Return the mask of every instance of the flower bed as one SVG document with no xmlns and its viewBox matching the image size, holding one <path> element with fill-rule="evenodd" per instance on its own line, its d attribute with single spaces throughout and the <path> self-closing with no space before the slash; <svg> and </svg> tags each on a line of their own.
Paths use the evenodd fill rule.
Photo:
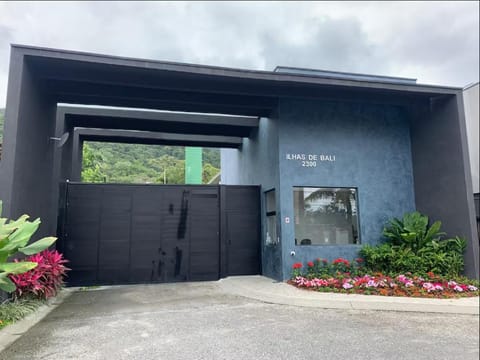
<svg viewBox="0 0 480 360">
<path fill-rule="evenodd" d="M 314 262 L 308 262 L 306 270 L 302 272 L 303 264 L 297 263 L 293 265 L 294 275 L 289 283 L 299 288 L 324 292 L 349 293 L 371 295 L 400 296 L 438 298 L 466 297 L 479 296 L 478 284 L 474 280 L 464 279 L 445 279 L 430 272 L 423 276 L 414 276 L 410 274 L 386 275 L 379 273 L 370 274 L 363 269 L 361 258 L 353 264 L 342 258 L 334 260 L 330 265 L 326 260 L 318 259 Z"/>
</svg>

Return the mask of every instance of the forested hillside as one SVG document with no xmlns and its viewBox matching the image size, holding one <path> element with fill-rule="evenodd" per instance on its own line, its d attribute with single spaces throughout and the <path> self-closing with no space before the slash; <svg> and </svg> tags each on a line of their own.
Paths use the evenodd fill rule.
<svg viewBox="0 0 480 360">
<path fill-rule="evenodd" d="M 185 170 L 185 154 L 184 147 L 171 146 L 105 143 L 89 142 L 84 144 L 84 160 L 82 177 L 84 181 L 93 182 L 140 183 L 154 183 L 183 184 L 185 180 L 184 174 Z M 218 149 L 209 149 L 203 148 L 203 183 L 206 183 L 219 172 L 220 162 L 220 153 Z"/>
<path fill-rule="evenodd" d="M 153 183 L 184 184 L 184 164 L 185 154 L 184 147 L 174 146 L 167 146 L 87 142 L 84 147 L 84 160 L 82 176 L 84 181 L 95 182 L 140 183 Z M 209 149 L 203 148 L 203 182 L 206 183 L 219 172 L 220 164 L 220 154 L 219 149 Z M 3 140 L 4 109 L 0 109 L 0 144 Z"/>
</svg>

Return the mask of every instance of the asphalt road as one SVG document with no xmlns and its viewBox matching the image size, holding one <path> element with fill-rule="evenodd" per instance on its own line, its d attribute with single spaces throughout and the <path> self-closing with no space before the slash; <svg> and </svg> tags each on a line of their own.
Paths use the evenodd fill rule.
<svg viewBox="0 0 480 360">
<path fill-rule="evenodd" d="M 420 359 L 479 359 L 479 316 L 349 310 L 330 310 L 270 304 L 222 293 L 214 282 L 184 284 L 141 285 L 77 292 L 1 354 L 0 359 L 56 359 L 164 359 L 168 360 L 185 359 L 256 359 Z"/>
</svg>

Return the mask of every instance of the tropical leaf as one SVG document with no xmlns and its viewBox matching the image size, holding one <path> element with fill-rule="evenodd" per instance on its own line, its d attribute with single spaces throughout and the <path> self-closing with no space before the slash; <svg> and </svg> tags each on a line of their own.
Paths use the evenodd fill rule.
<svg viewBox="0 0 480 360">
<path fill-rule="evenodd" d="M 425 234 L 427 226 L 428 226 L 428 217 L 419 213 L 420 212 L 411 212 L 413 213 L 408 213 L 404 215 L 403 222 L 403 226 L 406 231 L 411 232 L 412 232 L 423 235 Z"/>
<path fill-rule="evenodd" d="M 40 218 L 33 221 L 28 221 L 29 215 L 23 215 L 15 220 L 11 220 L 4 218 L 0 218 L 0 289 L 8 292 L 12 292 L 16 290 L 16 286 L 7 275 L 14 275 L 18 276 L 27 272 L 37 266 L 37 262 L 33 261 L 19 261 L 9 262 L 8 260 L 19 251 L 26 255 L 32 255 L 44 250 L 53 244 L 57 239 L 53 237 L 47 237 L 28 245 L 29 241 L 40 225 Z M 0 215 L 2 203 L 0 200 Z"/>
<path fill-rule="evenodd" d="M 16 287 L 14 283 L 9 279 L 7 274 L 5 273 L 0 273 L 0 289 L 6 292 L 12 292 L 16 290 Z"/>
<path fill-rule="evenodd" d="M 17 262 L 7 263 L 0 264 L 0 271 L 1 271 L 8 274 L 13 274 L 15 275 L 24 273 L 34 268 L 38 265 L 36 262 L 22 261 L 21 262 Z"/>
<path fill-rule="evenodd" d="M 0 249 L 2 248 L 8 243 L 9 239 L 8 235 L 0 235 Z"/>
<path fill-rule="evenodd" d="M 459 254 L 459 255 L 463 255 L 464 252 L 466 248 L 467 244 L 466 240 L 460 237 L 456 236 L 455 238 L 447 239 L 444 240 L 445 246 L 449 249 Z"/>
<path fill-rule="evenodd" d="M 7 244 L 0 248 L 0 263 L 2 259 L 1 255 L 7 253 L 11 255 L 17 252 L 17 248 L 23 247 L 28 244 L 28 242 L 37 229 L 39 224 L 31 223 L 25 223 L 20 230 L 15 231 L 15 233 L 9 236 Z M 17 237 L 15 235 L 18 233 Z"/>
<path fill-rule="evenodd" d="M 5 251 L 2 249 L 0 249 L 0 263 L 6 263 L 8 258 L 9 258 L 12 252 L 13 251 L 7 250 L 9 251 Z"/>
<path fill-rule="evenodd" d="M 52 245 L 57 239 L 56 237 L 45 237 L 25 247 L 19 248 L 18 251 L 26 255 L 32 255 L 42 251 L 46 249 Z"/>
<path fill-rule="evenodd" d="M 9 222 L 3 225 L 2 226 L 2 231 L 9 231 L 11 232 L 16 230 L 24 223 L 29 219 L 29 216 L 27 215 L 22 215 L 21 217 L 14 221 L 12 220 Z"/>
<path fill-rule="evenodd" d="M 36 219 L 35 221 L 31 222 L 26 222 L 21 225 L 10 237 L 10 243 L 14 246 L 19 247 L 23 247 L 28 244 L 28 242 L 32 236 L 37 230 L 40 224 L 40 219 Z"/>
<path fill-rule="evenodd" d="M 424 246 L 425 244 L 435 240 L 441 239 L 439 238 L 442 236 L 446 234 L 444 232 L 440 232 L 440 230 L 442 223 L 439 221 L 435 221 L 431 226 L 426 232 L 421 244 L 420 243 L 420 247 Z"/>
</svg>

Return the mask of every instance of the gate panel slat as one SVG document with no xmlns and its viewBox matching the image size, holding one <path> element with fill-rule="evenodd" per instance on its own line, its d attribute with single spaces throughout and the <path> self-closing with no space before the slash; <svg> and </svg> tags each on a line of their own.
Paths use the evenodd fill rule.
<svg viewBox="0 0 480 360">
<path fill-rule="evenodd" d="M 130 249 L 131 216 L 132 198 L 131 189 L 125 187 L 113 186 L 110 188 L 106 187 L 103 192 L 100 230 L 99 249 L 99 261 L 98 278 L 99 282 L 112 283 L 127 282 L 129 277 Z"/>
<path fill-rule="evenodd" d="M 190 208 L 190 280 L 217 280 L 220 275 L 220 253 L 219 230 L 219 206 L 218 189 L 207 189 L 202 191 L 198 190 L 192 193 Z"/>
<path fill-rule="evenodd" d="M 225 197 L 224 201 L 225 207 L 222 211 L 222 215 L 226 218 L 224 231 L 224 240 L 227 244 L 227 275 L 254 275 L 260 273 L 260 216 L 259 187 L 249 186 L 226 186 L 222 193 Z"/>
</svg>

